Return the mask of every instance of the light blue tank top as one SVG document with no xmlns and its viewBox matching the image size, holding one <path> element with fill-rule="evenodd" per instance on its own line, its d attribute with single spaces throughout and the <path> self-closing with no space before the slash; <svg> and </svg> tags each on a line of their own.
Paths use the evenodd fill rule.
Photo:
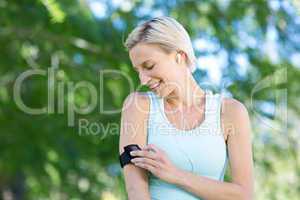
<svg viewBox="0 0 300 200">
<path fill-rule="evenodd" d="M 153 92 L 146 92 L 150 99 L 150 108 L 148 122 L 148 127 L 147 144 L 154 144 L 165 151 L 172 162 L 178 167 L 184 170 L 206 177 L 217 180 L 223 181 L 225 171 L 227 166 L 228 156 L 227 149 L 221 129 L 220 121 L 221 95 L 212 93 L 211 91 L 207 90 L 205 95 L 206 99 L 205 108 L 205 119 L 200 125 L 193 129 L 189 130 L 181 130 L 176 128 L 167 118 L 164 109 L 164 103 L 163 98 L 159 97 Z M 200 200 L 202 199 L 185 190 L 176 185 L 170 184 L 158 178 L 151 174 L 149 174 L 149 188 L 152 200 L 164 200 L 168 199 L 177 200 Z"/>
</svg>

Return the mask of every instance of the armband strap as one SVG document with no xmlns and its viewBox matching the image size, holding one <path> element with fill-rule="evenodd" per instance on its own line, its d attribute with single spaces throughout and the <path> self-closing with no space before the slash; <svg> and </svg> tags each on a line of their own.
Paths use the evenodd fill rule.
<svg viewBox="0 0 300 200">
<path fill-rule="evenodd" d="M 124 147 L 124 151 L 119 157 L 120 164 L 122 168 L 127 164 L 131 163 L 131 159 L 132 159 L 139 156 L 131 156 L 130 153 L 131 151 L 140 150 L 142 149 L 137 145 L 135 144 L 131 144 L 129 145 L 128 145 Z"/>
</svg>

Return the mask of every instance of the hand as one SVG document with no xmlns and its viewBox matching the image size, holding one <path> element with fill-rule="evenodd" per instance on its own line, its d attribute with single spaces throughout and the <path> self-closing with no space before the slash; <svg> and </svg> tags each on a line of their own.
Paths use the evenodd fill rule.
<svg viewBox="0 0 300 200">
<path fill-rule="evenodd" d="M 132 151 L 131 150 L 131 155 L 134 156 L 140 156 L 137 158 L 135 158 L 131 160 L 135 165 L 136 166 L 140 167 L 149 171 L 154 175 L 162 180 L 172 184 L 176 183 L 176 179 L 179 177 L 180 171 L 168 158 L 166 153 L 161 149 L 152 144 L 150 144 L 140 150 Z"/>
</svg>

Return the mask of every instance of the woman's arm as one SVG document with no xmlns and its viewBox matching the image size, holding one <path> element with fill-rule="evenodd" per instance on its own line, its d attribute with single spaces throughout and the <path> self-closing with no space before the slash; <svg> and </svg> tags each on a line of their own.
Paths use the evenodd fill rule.
<svg viewBox="0 0 300 200">
<path fill-rule="evenodd" d="M 179 171 L 179 176 L 176 180 L 175 184 L 194 194 L 207 200 L 211 199 L 226 200 L 239 199 L 248 200 L 253 199 L 254 182 L 253 173 L 252 146 L 251 148 L 251 128 L 248 113 L 244 105 L 236 100 L 230 99 L 225 99 L 222 108 L 222 126 L 223 132 L 227 137 L 227 141 L 229 156 L 232 179 L 232 183 L 218 181 L 184 171 Z"/>
<path fill-rule="evenodd" d="M 147 125 L 149 109 L 149 100 L 147 96 L 136 92 L 129 95 L 126 99 L 123 105 L 122 111 L 121 124 L 120 136 L 119 147 L 119 151 L 120 155 L 124 151 L 123 147 L 129 144 L 137 144 L 141 147 L 144 147 L 146 145 L 147 135 Z M 148 188 L 148 180 L 147 171 L 132 164 L 128 164 L 124 166 L 123 170 L 128 198 L 130 200 L 151 200 Z"/>
</svg>

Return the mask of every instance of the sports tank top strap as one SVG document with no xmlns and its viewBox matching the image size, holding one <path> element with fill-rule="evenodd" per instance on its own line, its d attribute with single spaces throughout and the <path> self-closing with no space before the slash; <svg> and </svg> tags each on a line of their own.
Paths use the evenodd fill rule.
<svg viewBox="0 0 300 200">
<path fill-rule="evenodd" d="M 149 117 L 156 114 L 160 111 L 160 106 L 159 108 L 160 102 L 160 98 L 152 92 L 150 91 L 146 92 L 146 93 L 150 100 L 150 106 L 149 113 Z"/>
<path fill-rule="evenodd" d="M 216 100 L 216 105 L 217 109 L 216 107 L 217 113 L 215 121 L 216 119 L 216 123 L 218 127 L 217 128 L 219 129 L 217 129 L 220 134 L 222 133 L 221 115 L 222 111 L 221 113 L 223 98 L 223 97 L 221 93 L 217 95 Z"/>
<path fill-rule="evenodd" d="M 211 128 L 212 133 L 216 134 L 220 134 L 222 132 L 221 127 L 221 110 L 222 100 L 223 98 L 221 94 L 213 94 L 212 91 L 207 90 L 206 93 L 207 93 L 206 97 L 205 110 L 205 114 L 206 120 L 205 120 L 207 123 Z"/>
<path fill-rule="evenodd" d="M 157 128 L 157 127 L 161 122 L 162 124 L 164 120 L 163 120 L 160 108 L 160 103 L 162 100 L 162 98 L 161 98 L 154 93 L 150 91 L 146 92 L 146 93 L 150 101 L 150 106 L 148 118 L 148 129 L 153 129 Z M 151 131 L 148 132 L 151 133 Z"/>
</svg>

